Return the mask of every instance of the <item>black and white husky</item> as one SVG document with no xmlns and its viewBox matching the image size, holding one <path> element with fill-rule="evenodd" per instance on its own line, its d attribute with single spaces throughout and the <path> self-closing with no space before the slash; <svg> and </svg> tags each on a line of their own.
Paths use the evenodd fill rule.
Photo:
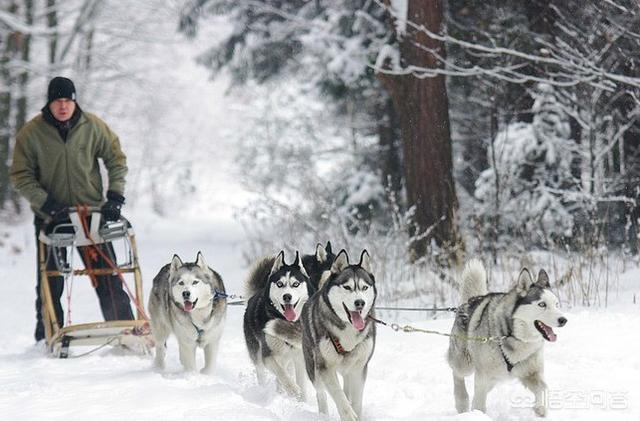
<svg viewBox="0 0 640 421">
<path fill-rule="evenodd" d="M 263 258 L 256 263 L 251 271 L 246 283 L 246 293 L 249 298 L 244 316 L 244 334 L 250 357 L 256 368 L 258 383 L 265 384 L 265 368 L 272 372 L 285 392 L 300 399 L 304 399 L 306 378 L 301 347 L 301 332 L 299 318 L 303 307 L 309 297 L 309 279 L 297 252 L 294 262 L 289 265 L 284 262 L 284 250 L 275 257 Z M 290 377 L 292 368 L 295 373 L 295 381 Z"/>
<path fill-rule="evenodd" d="M 455 405 L 458 412 L 469 411 L 469 399 L 464 378 L 475 372 L 472 408 L 485 412 L 487 394 L 500 381 L 514 376 L 535 395 L 535 414 L 545 417 L 547 410 L 545 395 L 547 388 L 543 376 L 543 345 L 545 341 L 553 342 L 557 339 L 553 327 L 563 327 L 568 321 L 560 310 L 558 298 L 552 293 L 547 273 L 541 269 L 535 282 L 527 268 L 521 270 L 516 286 L 506 293 L 487 293 L 485 268 L 479 260 L 473 258 L 463 270 L 461 296 L 463 303 L 458 310 L 452 332 L 448 352 L 448 361 L 453 373 Z M 467 337 L 493 337 L 502 339 L 484 343 L 463 338 Z"/>
<path fill-rule="evenodd" d="M 149 302 L 150 321 L 155 344 L 155 366 L 163 369 L 166 350 L 166 340 L 172 332 L 178 340 L 180 360 L 186 371 L 196 371 L 196 348 L 200 347 L 204 349 L 205 365 L 201 372 L 211 374 L 214 370 L 219 342 L 222 334 L 226 312 L 226 301 L 218 298 L 226 293 L 221 276 L 207 266 L 201 253 L 199 251 L 195 263 L 185 263 L 175 254 L 171 263 L 164 266 L 154 279 Z"/>
<path fill-rule="evenodd" d="M 320 413 L 328 414 L 326 391 L 333 398 L 342 421 L 355 421 L 361 416 L 363 391 L 367 374 L 368 363 L 374 351 L 376 332 L 374 323 L 368 316 L 372 316 L 376 297 L 376 289 L 370 263 L 370 257 L 366 250 L 362 252 L 359 264 L 351 265 L 347 254 L 343 249 L 337 256 L 331 268 L 329 276 L 323 282 L 319 291 L 313 295 L 302 311 L 303 349 L 307 373 L 315 388 Z M 342 374 L 344 386 L 341 388 L 338 378 L 338 373 Z"/>
<path fill-rule="evenodd" d="M 326 273 L 330 271 L 332 265 L 336 257 L 333 253 L 331 244 L 328 240 L 325 247 L 319 243 L 318 243 L 314 254 L 306 255 L 302 256 L 302 262 L 309 277 L 314 292 L 318 290 L 320 286 L 321 280 Z"/>
</svg>

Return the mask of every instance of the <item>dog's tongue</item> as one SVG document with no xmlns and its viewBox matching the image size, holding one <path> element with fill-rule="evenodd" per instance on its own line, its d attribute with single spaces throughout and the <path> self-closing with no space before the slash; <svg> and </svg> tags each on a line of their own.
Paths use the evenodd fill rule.
<svg viewBox="0 0 640 421">
<path fill-rule="evenodd" d="M 363 320 L 359 311 L 350 311 L 352 324 L 358 331 L 362 331 L 364 329 L 365 325 L 364 320 Z"/>
<path fill-rule="evenodd" d="M 184 301 L 184 310 L 187 312 L 191 312 L 193 309 L 193 303 L 190 301 Z"/>
<path fill-rule="evenodd" d="M 542 327 L 545 332 L 547 337 L 550 342 L 555 342 L 557 339 L 557 337 L 552 328 L 543 323 L 540 323 Z"/>
<path fill-rule="evenodd" d="M 547 329 L 545 329 L 550 342 L 555 342 L 557 339 L 557 337 L 551 327 L 547 327 Z"/>
<path fill-rule="evenodd" d="M 292 304 L 285 304 L 284 307 L 284 317 L 285 317 L 287 321 L 294 321 L 296 318 L 296 313 Z"/>
</svg>

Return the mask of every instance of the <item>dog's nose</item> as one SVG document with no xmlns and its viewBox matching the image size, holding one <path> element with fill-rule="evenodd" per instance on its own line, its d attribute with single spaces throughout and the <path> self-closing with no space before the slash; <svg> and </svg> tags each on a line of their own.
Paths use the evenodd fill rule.
<svg viewBox="0 0 640 421">
<path fill-rule="evenodd" d="M 182 292 L 183 299 L 188 300 L 190 297 L 190 291 L 186 290 Z"/>
<path fill-rule="evenodd" d="M 562 327 L 566 324 L 568 320 L 564 317 L 561 317 L 558 319 L 558 323 L 560 327 Z"/>
<path fill-rule="evenodd" d="M 291 294 L 284 294 L 283 297 L 284 302 L 286 303 L 290 303 L 292 299 L 292 298 Z"/>
<path fill-rule="evenodd" d="M 365 301 L 361 299 L 358 299 L 354 301 L 354 304 L 357 310 L 361 310 L 365 305 Z"/>
</svg>

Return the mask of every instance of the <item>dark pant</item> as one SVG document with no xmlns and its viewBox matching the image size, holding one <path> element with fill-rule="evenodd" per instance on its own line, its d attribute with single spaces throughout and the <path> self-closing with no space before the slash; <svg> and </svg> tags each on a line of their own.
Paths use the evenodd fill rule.
<svg viewBox="0 0 640 421">
<path fill-rule="evenodd" d="M 134 320 L 129 297 L 123 288 L 122 281 L 118 275 L 103 275 L 95 277 L 96 283 L 95 287 L 104 319 L 108 321 L 113 320 Z M 41 224 L 36 224 L 36 241 L 38 261 L 36 296 L 36 315 L 37 321 L 35 333 L 36 341 L 44 339 L 45 334 L 42 316 L 42 308 L 41 287 L 42 275 L 40 269 L 40 248 L 37 238 L 42 228 Z M 60 276 L 49 276 L 49 283 L 54 309 L 59 326 L 63 327 L 63 311 L 60 300 L 64 289 L 64 278 Z M 77 247 L 78 252 L 82 258 L 85 268 L 100 269 L 110 267 L 103 257 L 96 250 L 92 250 L 94 246 Z M 44 258 L 47 262 L 47 270 L 57 270 L 51 247 L 45 247 L 45 254 Z M 113 247 L 110 243 L 96 245 L 115 263 L 115 255 Z M 62 258 L 66 260 L 66 249 L 60 249 Z"/>
</svg>

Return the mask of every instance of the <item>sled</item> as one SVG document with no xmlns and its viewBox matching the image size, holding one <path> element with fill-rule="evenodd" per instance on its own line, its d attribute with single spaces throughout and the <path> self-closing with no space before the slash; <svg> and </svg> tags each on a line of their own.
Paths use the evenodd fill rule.
<svg viewBox="0 0 640 421">
<path fill-rule="evenodd" d="M 70 346 L 98 346 L 117 345 L 149 354 L 153 342 L 147 317 L 144 309 L 142 281 L 134 232 L 130 222 L 122 216 L 118 221 L 102 223 L 99 207 L 77 206 L 68 209 L 70 222 L 56 225 L 50 233 L 41 230 L 38 238 L 39 256 L 39 269 L 41 273 L 41 288 L 42 312 L 47 350 L 56 357 L 68 358 Z M 125 282 L 125 277 L 133 278 L 135 289 L 129 293 L 130 299 L 135 308 L 135 320 L 118 320 L 76 324 L 59 327 L 48 278 L 55 276 L 72 277 L 86 277 L 119 274 L 120 279 Z M 124 256 L 117 261 L 115 256 L 108 256 L 111 267 L 101 269 L 87 268 L 77 269 L 73 267 L 73 254 L 77 246 L 87 246 L 119 242 L 125 251 Z M 54 259 L 56 270 L 47 270 L 48 259 Z M 61 259 L 58 251 L 62 248 L 67 249 L 66 259 Z"/>
</svg>

